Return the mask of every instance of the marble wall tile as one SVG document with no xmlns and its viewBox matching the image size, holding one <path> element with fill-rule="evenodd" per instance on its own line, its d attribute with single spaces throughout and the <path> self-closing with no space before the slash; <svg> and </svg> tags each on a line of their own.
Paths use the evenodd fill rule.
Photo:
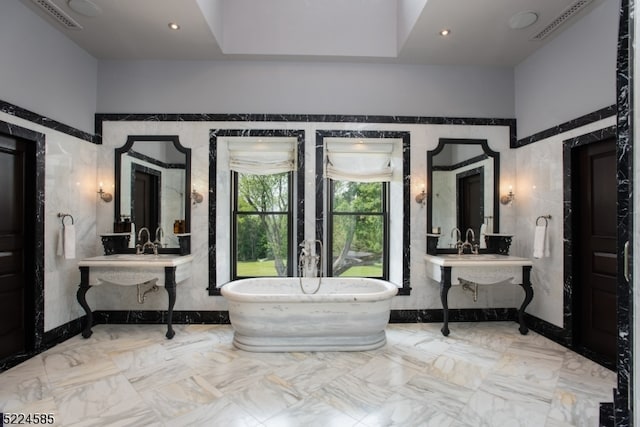
<svg viewBox="0 0 640 427">
<path fill-rule="evenodd" d="M 517 224 L 518 234 L 513 243 L 512 250 L 514 254 L 531 258 L 533 254 L 533 238 L 537 217 L 543 215 L 551 215 L 547 230 L 550 241 L 550 258 L 533 259 L 532 280 L 535 296 L 527 311 L 531 314 L 561 328 L 565 327 L 566 318 L 569 314 L 566 309 L 565 270 L 565 200 L 564 187 L 566 180 L 563 159 L 565 155 L 563 141 L 616 125 L 615 117 L 611 116 L 606 118 L 522 147 L 516 150 L 517 178 L 517 199 L 513 206 L 517 213 Z"/>
<path fill-rule="evenodd" d="M 69 324 L 82 315 L 75 298 L 75 291 L 79 282 L 79 274 L 74 260 L 67 260 L 56 255 L 56 247 L 58 232 L 62 225 L 57 213 L 62 212 L 74 215 L 76 231 L 76 259 L 90 256 L 94 251 L 94 238 L 86 238 L 95 234 L 95 207 L 97 202 L 95 176 L 97 146 L 86 141 L 92 141 L 86 134 L 45 118 L 36 116 L 4 101 L 0 106 L 0 126 L 2 132 L 21 137 L 37 144 L 36 153 L 37 170 L 36 175 L 36 238 L 35 281 L 36 315 L 35 350 L 38 351 L 48 344 L 44 341 L 46 332 L 67 333 L 67 329 L 61 330 L 57 327 Z M 57 338 L 47 334 L 47 342 Z"/>
<path fill-rule="evenodd" d="M 150 134 L 179 135 L 182 144 L 192 149 L 192 170 L 194 185 L 209 189 L 208 195 L 214 197 L 195 207 L 192 212 L 192 225 L 194 230 L 208 230 L 209 223 L 214 224 L 215 244 L 209 244 L 207 233 L 192 235 L 192 251 L 195 255 L 193 277 L 178 285 L 176 310 L 226 310 L 226 302 L 221 297 L 208 297 L 210 267 L 214 268 L 216 286 L 229 281 L 229 216 L 225 214 L 229 207 L 228 176 L 218 167 L 215 179 L 210 175 L 210 129 L 233 130 L 246 133 L 261 129 L 304 131 L 305 194 L 304 199 L 304 238 L 315 239 L 314 223 L 317 203 L 316 180 L 317 173 L 315 139 L 309 136 L 320 130 L 370 132 L 404 132 L 410 135 L 410 154 L 408 158 L 409 180 L 403 202 L 409 214 L 404 217 L 407 228 L 404 248 L 409 260 L 403 264 L 405 279 L 412 288 L 410 296 L 399 296 L 394 301 L 394 308 L 440 308 L 439 286 L 426 280 L 422 257 L 426 250 L 425 235 L 426 215 L 425 208 L 412 201 L 419 186 L 424 184 L 426 177 L 426 151 L 436 147 L 439 138 L 486 138 L 491 148 L 502 153 L 504 176 L 512 177 L 515 171 L 514 156 L 509 147 L 513 140 L 512 125 L 510 121 L 475 119 L 440 120 L 423 118 L 390 120 L 382 120 L 378 123 L 361 120 L 350 122 L 346 116 L 329 123 L 311 121 L 315 116 L 260 117 L 269 123 L 242 121 L 256 117 L 214 116 L 227 121 L 210 121 L 209 115 L 161 116 L 98 115 L 102 144 L 100 148 L 101 161 L 98 170 L 98 178 L 107 181 L 112 174 L 112 150 L 126 141 L 126 136 L 132 134 Z M 86 294 L 91 307 L 101 310 L 165 310 L 166 298 L 162 292 L 155 294 L 142 306 L 138 305 L 131 289 L 93 289 Z M 515 306 L 519 297 L 510 291 L 505 294 L 501 288 L 489 291 L 486 303 Z M 108 230 L 113 213 L 98 205 L 97 234 Z M 513 230 L 513 213 L 501 207 L 501 216 L 504 230 Z M 465 298 L 460 300 L 463 306 L 481 308 L 485 302 L 474 304 Z M 214 159 L 216 166 L 224 165 L 224 153 L 219 153 Z M 210 256 L 215 256 L 215 266 L 210 265 Z M 207 203 L 210 211 L 211 216 L 207 216 Z"/>
</svg>

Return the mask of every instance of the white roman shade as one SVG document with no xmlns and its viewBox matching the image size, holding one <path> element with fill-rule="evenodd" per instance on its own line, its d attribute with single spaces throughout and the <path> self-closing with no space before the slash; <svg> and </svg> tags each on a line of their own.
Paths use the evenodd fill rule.
<svg viewBox="0 0 640 427">
<path fill-rule="evenodd" d="M 352 142 L 336 141 L 327 141 L 326 148 L 325 177 L 337 180 L 359 182 L 382 182 L 391 181 L 393 173 L 392 157 L 393 143 L 389 142 L 374 142 L 357 140 Z"/>
<path fill-rule="evenodd" d="M 292 171 L 296 171 L 296 140 L 286 141 L 279 139 L 276 141 L 269 141 L 267 138 L 253 141 L 248 141 L 244 137 L 243 140 L 231 141 L 228 142 L 229 157 L 229 168 L 234 171 L 244 173 L 260 175 L 268 175 Z"/>
</svg>

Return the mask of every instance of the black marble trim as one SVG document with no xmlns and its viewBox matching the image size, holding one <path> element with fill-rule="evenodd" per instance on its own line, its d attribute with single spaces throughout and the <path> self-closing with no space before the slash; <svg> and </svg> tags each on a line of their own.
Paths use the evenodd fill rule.
<svg viewBox="0 0 640 427">
<path fill-rule="evenodd" d="M 27 225 L 33 225 L 32 235 L 33 241 L 33 264 L 30 268 L 34 275 L 28 280 L 33 282 L 32 296 L 34 300 L 29 302 L 34 313 L 33 333 L 27 343 L 28 349 L 24 354 L 16 354 L 0 362 L 0 370 L 4 364 L 9 364 L 13 360 L 24 360 L 34 354 L 41 352 L 45 345 L 44 318 L 45 313 L 44 296 L 45 266 L 44 258 L 45 250 L 44 229 L 45 219 L 45 165 L 46 139 L 44 134 L 10 123 L 0 121 L 0 134 L 9 135 L 24 140 L 29 144 L 36 145 L 30 148 L 32 153 L 35 157 L 35 190 L 28 202 L 28 217 L 25 218 Z"/>
<path fill-rule="evenodd" d="M 220 288 L 217 287 L 216 262 L 216 213 L 217 169 L 217 137 L 248 137 L 252 136 L 261 137 L 297 137 L 297 177 L 296 198 L 295 202 L 297 207 L 296 218 L 296 237 L 297 243 L 292 247 L 296 248 L 304 240 L 305 192 L 305 130 L 265 129 L 211 129 L 209 133 L 209 237 L 209 282 L 208 289 L 209 295 L 216 296 L 221 295 Z"/>
<path fill-rule="evenodd" d="M 167 324 L 168 312 L 165 310 L 133 310 L 129 311 L 125 310 L 118 311 L 106 310 L 98 310 L 93 312 L 94 320 L 93 325 L 102 324 Z M 184 310 L 180 311 L 173 311 L 172 320 L 172 324 L 230 324 L 229 315 L 229 311 L 205 311 Z"/>
<path fill-rule="evenodd" d="M 561 343 L 571 348 L 575 348 L 574 338 L 574 327 L 573 308 L 575 304 L 573 290 L 575 285 L 573 275 L 574 268 L 573 259 L 574 225 L 573 211 L 572 178 L 572 154 L 574 149 L 579 147 L 616 137 L 616 126 L 611 126 L 563 141 L 563 189 L 564 221 L 563 225 L 564 233 L 563 239 L 564 267 L 563 302 L 563 322 L 564 328 L 555 330 L 546 329 L 549 338 Z"/>
<path fill-rule="evenodd" d="M 452 171 L 487 159 L 490 157 L 486 154 L 480 155 L 461 162 L 451 165 L 434 165 L 432 168 L 433 171 Z"/>
<path fill-rule="evenodd" d="M 617 114 L 616 141 L 618 194 L 617 199 L 617 251 L 618 255 L 617 302 L 618 331 L 617 348 L 617 387 L 614 392 L 613 406 L 614 412 L 614 425 L 619 426 L 633 425 L 633 409 L 635 398 L 633 379 L 634 358 L 632 350 L 633 346 L 633 303 L 634 299 L 633 278 L 628 283 L 624 276 L 624 262 L 623 258 L 625 242 L 630 242 L 629 267 L 633 272 L 633 171 L 633 104 L 632 97 L 634 72 L 632 59 L 633 41 L 630 35 L 630 24 L 633 24 L 635 13 L 629 12 L 635 8 L 635 3 L 628 0 L 622 0 L 619 17 L 616 90 L 617 96 Z"/>
<path fill-rule="evenodd" d="M 589 124 L 603 119 L 609 117 L 616 115 L 616 105 L 609 106 L 563 123 L 530 136 L 518 140 L 514 143 L 509 144 L 511 148 L 517 148 L 545 139 Z"/>
<path fill-rule="evenodd" d="M 518 316 L 518 310 L 515 308 L 483 308 L 479 309 L 449 309 L 449 322 L 467 322 L 490 321 L 512 321 L 517 322 Z M 420 310 L 391 310 L 389 323 L 436 323 L 443 322 L 443 309 L 422 309 Z"/>
<path fill-rule="evenodd" d="M 94 135 L 80 130 L 46 117 L 20 107 L 5 101 L 0 100 L 0 112 L 6 113 L 48 128 L 95 144 Z"/>
<path fill-rule="evenodd" d="M 133 150 L 129 150 L 127 153 L 129 156 L 135 158 L 166 169 L 186 169 L 186 163 L 169 163 L 163 162 L 154 158 L 141 153 L 137 152 Z"/>
<path fill-rule="evenodd" d="M 531 329 L 543 336 L 579 354 L 613 371 L 616 369 L 615 364 L 608 361 L 600 355 L 591 351 L 583 346 L 576 345 L 573 343 L 572 336 L 567 332 L 566 328 L 561 328 L 535 316 L 525 313 L 525 322 Z"/>
<path fill-rule="evenodd" d="M 58 344 L 63 342 L 76 335 L 80 334 L 82 330 L 84 321 L 86 316 L 73 320 L 65 324 L 44 333 L 43 337 L 42 344 L 36 349 L 0 360 L 0 373 L 27 360 L 53 347 Z"/>
<path fill-rule="evenodd" d="M 475 118 L 453 117 L 407 116 L 359 115 L 294 114 L 208 114 L 204 113 L 182 114 L 157 114 L 150 113 L 136 114 L 98 113 L 95 117 L 95 136 L 97 143 L 102 143 L 102 135 L 103 121 L 155 121 L 159 122 L 170 121 L 199 122 L 207 121 L 218 122 L 301 122 L 305 123 L 318 122 L 351 123 L 413 124 L 448 125 L 491 126 L 509 126 L 510 143 L 512 147 L 516 142 L 516 120 L 504 118 Z"/>
<path fill-rule="evenodd" d="M 398 295 L 409 295 L 411 290 L 410 283 L 410 219 L 408 214 L 410 210 L 410 132 L 398 131 L 361 131 L 339 130 L 316 130 L 316 239 L 326 242 L 324 230 L 325 189 L 326 183 L 324 177 L 324 139 L 333 137 L 358 139 L 359 138 L 402 139 L 403 149 L 403 210 L 404 214 L 403 229 L 403 268 L 402 287 L 398 291 Z"/>
</svg>

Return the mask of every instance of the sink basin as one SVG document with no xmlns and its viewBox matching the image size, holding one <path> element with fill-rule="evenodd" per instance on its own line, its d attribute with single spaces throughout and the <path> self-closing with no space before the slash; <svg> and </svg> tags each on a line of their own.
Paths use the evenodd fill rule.
<svg viewBox="0 0 640 427">
<path fill-rule="evenodd" d="M 497 254 L 460 254 L 462 255 L 454 254 L 443 254 L 437 256 L 444 259 L 453 261 L 457 260 L 464 261 L 508 261 L 514 258 L 509 256 Z"/>
<path fill-rule="evenodd" d="M 526 258 L 496 254 L 440 254 L 438 255 L 425 255 L 424 259 L 429 263 L 433 263 L 442 266 L 458 266 L 460 267 L 469 265 L 478 266 L 479 264 L 484 265 L 498 265 L 503 266 L 507 264 L 522 266 L 525 265 L 532 265 L 532 262 Z"/>
<path fill-rule="evenodd" d="M 131 286 L 156 280 L 158 285 L 163 285 L 165 278 L 165 268 L 175 268 L 176 284 L 191 277 L 191 264 L 193 260 L 193 255 L 164 254 L 155 255 L 115 254 L 113 255 L 99 256 L 83 259 L 78 263 L 79 267 L 90 267 L 89 271 L 90 276 L 89 281 L 90 285 L 113 284 L 124 286 Z"/>
<path fill-rule="evenodd" d="M 160 254 L 156 255 L 150 254 L 139 255 L 135 254 L 116 254 L 100 257 L 95 257 L 108 262 L 114 260 L 122 260 L 140 262 L 138 261 L 147 262 L 157 262 L 171 260 L 175 259 L 179 256 L 175 254 Z"/>
<path fill-rule="evenodd" d="M 439 282 L 442 277 L 442 268 L 451 267 L 451 284 L 454 285 L 460 284 L 458 278 L 485 284 L 491 284 L 500 283 L 513 280 L 517 283 L 522 280 L 522 266 L 533 266 L 532 261 L 526 258 L 496 254 L 441 254 L 439 255 L 425 255 L 426 269 L 427 276 Z"/>
</svg>

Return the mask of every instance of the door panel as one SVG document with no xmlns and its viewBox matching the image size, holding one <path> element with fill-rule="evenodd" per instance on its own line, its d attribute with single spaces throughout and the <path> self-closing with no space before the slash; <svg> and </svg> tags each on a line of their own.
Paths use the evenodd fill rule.
<svg viewBox="0 0 640 427">
<path fill-rule="evenodd" d="M 25 155 L 23 142 L 0 135 L 0 206 L 0 269 L 0 358 L 26 350 L 25 281 L 25 271 L 23 247 L 24 237 L 24 215 Z"/>
<path fill-rule="evenodd" d="M 580 296 L 579 309 L 580 313 L 579 340 L 581 344 L 613 362 L 616 356 L 616 336 L 617 332 L 616 311 L 617 277 L 617 192 L 615 140 L 608 140 L 581 147 L 578 152 L 578 211 L 573 213 L 578 219 L 576 240 L 577 270 L 577 282 Z"/>
<path fill-rule="evenodd" d="M 480 234 L 480 230 L 483 220 L 481 212 L 483 203 L 482 196 L 482 176 L 478 173 L 461 178 L 459 186 L 461 194 L 462 203 L 457 204 L 462 207 L 459 212 L 460 216 L 459 227 L 462 233 L 465 233 L 467 229 L 472 229 L 475 234 L 476 241 L 478 241 Z M 464 241 L 465 236 L 462 237 Z"/>
</svg>

